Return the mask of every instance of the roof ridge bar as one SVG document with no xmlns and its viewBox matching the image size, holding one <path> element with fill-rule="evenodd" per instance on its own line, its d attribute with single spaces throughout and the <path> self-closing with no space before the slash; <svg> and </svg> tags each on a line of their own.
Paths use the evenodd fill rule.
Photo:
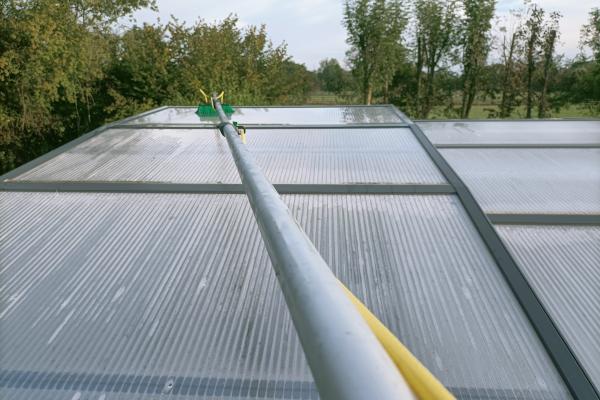
<svg viewBox="0 0 600 400">
<path fill-rule="evenodd" d="M 322 399 L 345 399 L 349 400 L 414 398 L 406 382 L 370 328 L 342 289 L 333 273 L 310 240 L 297 223 L 275 189 L 259 168 L 248 149 L 243 144 L 234 125 L 230 122 L 217 99 L 213 97 L 213 103 L 221 121 L 218 127 L 228 143 L 281 288 L 318 390 Z"/>
<path fill-rule="evenodd" d="M 275 123 L 271 124 L 242 123 L 240 124 L 249 129 L 337 129 L 385 129 L 408 128 L 407 123 L 360 123 L 338 124 L 279 124 Z M 201 122 L 199 123 L 153 123 L 131 124 L 122 124 L 110 127 L 113 129 L 189 129 L 206 129 L 215 130 L 215 124 L 208 122 Z"/>
<path fill-rule="evenodd" d="M 596 389 L 575 355 L 541 302 L 492 224 L 464 182 L 418 126 L 399 110 L 395 107 L 396 114 L 408 123 L 411 130 L 424 149 L 448 181 L 454 188 L 464 208 L 497 264 L 512 291 L 522 308 L 572 395 L 575 399 L 584 400 L 600 399 Z"/>
<path fill-rule="evenodd" d="M 441 149 L 577 149 L 596 148 L 600 148 L 600 142 L 596 143 L 519 143 L 451 143 L 440 143 L 434 144 L 436 148 Z"/>
</svg>

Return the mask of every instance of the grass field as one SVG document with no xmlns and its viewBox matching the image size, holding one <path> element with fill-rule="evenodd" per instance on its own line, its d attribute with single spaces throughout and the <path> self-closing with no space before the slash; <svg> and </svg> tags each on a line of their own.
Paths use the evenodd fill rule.
<svg viewBox="0 0 600 400">
<path fill-rule="evenodd" d="M 359 98 L 352 94 L 344 94 L 340 95 L 326 92 L 315 92 L 310 97 L 307 104 L 320 105 L 351 104 L 360 104 Z M 549 118 L 600 118 L 600 112 L 593 112 L 584 105 L 572 104 L 560 108 L 560 111 L 551 110 Z M 474 104 L 469 117 L 471 119 L 488 119 L 492 110 L 497 110 L 497 106 L 492 104 Z M 436 107 L 430 115 L 428 119 L 442 119 L 449 118 L 444 112 L 444 107 Z M 525 107 L 521 106 L 516 108 L 510 118 L 513 119 L 520 119 L 525 118 Z M 534 119 L 537 115 L 537 109 L 534 109 Z"/>
<path fill-rule="evenodd" d="M 588 108 L 583 105 L 571 104 L 566 106 L 561 107 L 559 111 L 552 110 L 548 118 L 599 118 L 600 114 L 591 112 L 589 108 Z M 497 110 L 497 105 L 481 104 L 474 104 L 471 110 L 469 117 L 471 119 L 488 119 L 491 110 Z M 516 108 L 510 118 L 513 119 L 521 119 L 526 117 L 526 111 L 524 105 Z M 438 109 L 433 111 L 429 117 L 431 119 L 443 119 L 449 117 L 443 114 L 443 110 L 441 107 Z M 534 118 L 537 118 L 537 109 L 534 109 Z"/>
</svg>

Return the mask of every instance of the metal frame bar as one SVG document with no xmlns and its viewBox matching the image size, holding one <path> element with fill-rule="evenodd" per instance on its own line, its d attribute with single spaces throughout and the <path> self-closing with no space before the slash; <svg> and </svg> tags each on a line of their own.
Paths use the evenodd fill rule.
<svg viewBox="0 0 600 400">
<path fill-rule="evenodd" d="M 600 399 L 599 395 L 591 380 L 557 327 L 502 240 L 497 233 L 494 227 L 466 185 L 441 154 L 434 146 L 420 128 L 400 111 L 395 108 L 396 113 L 409 124 L 414 135 L 448 181 L 454 188 L 463 206 L 506 280 L 511 289 L 556 367 L 574 398 L 582 400 Z"/>
<path fill-rule="evenodd" d="M 136 395 L 186 395 L 197 398 L 218 393 L 220 398 L 256 398 L 255 393 L 262 393 L 261 398 L 307 399 L 316 397 L 317 391 L 314 382 L 290 379 L 286 380 L 253 379 L 247 378 L 221 378 L 217 376 L 175 376 L 131 374 L 114 374 L 92 373 L 78 371 L 74 373 L 49 371 L 15 370 L 0 370 L 0 388 L 18 388 L 22 390 L 78 390 L 87 393 L 91 392 L 123 394 L 131 393 Z M 459 398 L 497 400 L 536 400 L 552 397 L 550 392 L 513 389 L 458 387 L 449 387 Z M 172 389 L 167 393 L 163 393 L 169 382 L 172 382 Z"/>
<path fill-rule="evenodd" d="M 131 193 L 236 193 L 241 194 L 245 193 L 243 186 L 239 184 L 207 183 L 196 184 L 151 182 L 138 182 L 52 181 L 44 182 L 38 181 L 11 181 L 7 182 L 0 182 L 0 191 L 53 192 L 108 192 Z M 455 194 L 452 186 L 444 184 L 314 184 L 273 184 L 275 190 L 280 194 L 415 194 L 422 194 L 427 195 L 432 194 Z"/>
<path fill-rule="evenodd" d="M 356 400 L 369 398 L 378 399 L 411 398 L 412 394 L 403 378 L 375 336 L 343 290 L 337 279 L 310 240 L 302 230 L 278 194 L 260 170 L 248 149 L 243 145 L 236 129 L 228 119 L 217 99 L 212 98 L 221 122 L 219 127 L 229 146 L 285 299 L 318 390 L 323 399 L 341 399 Z"/>
<path fill-rule="evenodd" d="M 164 110 L 169 107 L 164 106 L 153 109 L 143 113 L 139 114 L 101 126 L 77 138 L 62 145 L 55 149 L 20 166 L 0 176 L 0 181 L 8 180 L 18 176 L 61 154 L 86 141 L 117 125 L 119 125 L 140 117 L 145 116 Z"/>
<path fill-rule="evenodd" d="M 580 214 L 576 215 L 570 214 L 512 214 L 488 213 L 487 216 L 493 224 L 527 225 L 600 225 L 600 215 L 594 214 L 590 215 Z"/>
<path fill-rule="evenodd" d="M 495 143 L 485 144 L 471 143 L 467 144 L 465 143 L 461 144 L 457 143 L 446 143 L 434 144 L 435 147 L 439 149 L 505 149 L 563 149 L 575 149 L 596 148 L 600 148 L 600 142 L 598 143 L 525 143 L 521 144 L 513 143 Z"/>
<path fill-rule="evenodd" d="M 300 124 L 296 125 L 284 124 L 251 124 L 239 123 L 248 129 L 350 129 L 354 128 L 359 129 L 396 128 L 408 128 L 408 125 L 403 123 L 385 123 L 363 124 L 337 124 L 333 125 L 321 124 Z M 120 125 L 112 126 L 111 129 L 215 129 L 214 124 L 136 124 L 128 125 Z"/>
</svg>

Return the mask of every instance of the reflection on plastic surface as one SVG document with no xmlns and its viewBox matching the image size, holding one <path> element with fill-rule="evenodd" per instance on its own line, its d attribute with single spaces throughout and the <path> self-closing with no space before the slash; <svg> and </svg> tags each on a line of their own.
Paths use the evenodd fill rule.
<svg viewBox="0 0 600 400">
<path fill-rule="evenodd" d="M 445 183 L 444 178 L 407 128 L 360 129 L 348 128 L 344 129 L 312 129 L 304 130 L 257 129 L 248 131 L 248 145 L 258 164 L 272 183 L 297 184 L 397 183 L 404 184 L 430 184 Z M 89 140 L 21 175 L 15 179 L 26 181 L 77 181 L 140 182 L 208 183 L 241 183 L 225 139 L 214 129 L 111 129 Z"/>
<path fill-rule="evenodd" d="M 403 123 L 391 107 L 386 106 L 318 107 L 234 107 L 235 111 L 229 119 L 240 123 L 255 124 L 316 125 L 321 124 L 329 125 L 375 123 Z M 214 124 L 219 122 L 218 117 L 201 117 L 196 114 L 196 108 L 170 108 L 132 120 L 127 124 Z"/>
<path fill-rule="evenodd" d="M 495 213 L 558 213 L 573 214 L 600 213 L 600 149 L 440 149 L 442 154 L 467 185 L 485 211 Z"/>
<path fill-rule="evenodd" d="M 434 144 L 600 144 L 600 120 L 594 121 L 491 121 L 419 121 L 418 125 Z"/>
</svg>

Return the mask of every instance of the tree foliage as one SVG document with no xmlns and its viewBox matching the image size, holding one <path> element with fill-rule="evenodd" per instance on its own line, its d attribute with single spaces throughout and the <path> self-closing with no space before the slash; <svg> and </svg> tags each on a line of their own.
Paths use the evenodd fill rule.
<svg viewBox="0 0 600 400">
<path fill-rule="evenodd" d="M 422 118 L 427 118 L 436 100 L 436 93 L 435 76 L 441 64 L 452 56 L 453 47 L 457 41 L 458 24 L 457 11 L 458 2 L 454 0 L 416 0 L 415 11 L 416 29 L 415 33 L 416 41 L 416 55 L 417 83 L 416 107 L 417 115 Z"/>
<path fill-rule="evenodd" d="M 462 95 L 461 118 L 468 118 L 472 106 L 479 88 L 480 78 L 491 48 L 491 39 L 490 30 L 495 8 L 496 0 L 463 0 L 462 4 L 464 9 L 464 19 L 461 25 L 461 30 L 462 70 L 463 68 L 462 81 Z"/>
<path fill-rule="evenodd" d="M 141 7 L 154 7 L 153 0 L 0 0 L 0 170 L 4 171 L 41 154 L 103 123 L 165 104 L 196 104 L 203 98 L 200 91 L 223 90 L 227 93 L 227 101 L 239 104 L 303 103 L 313 86 L 314 76 L 302 65 L 294 63 L 289 56 L 285 45 L 274 46 L 268 39 L 265 27 L 240 28 L 237 17 L 231 16 L 217 23 L 198 22 L 188 27 L 174 20 L 167 24 L 134 26 L 115 34 L 114 24 L 119 18 Z"/>
<path fill-rule="evenodd" d="M 375 85 L 380 85 L 384 87 L 392 80 L 395 64 L 399 62 L 402 54 L 402 33 L 406 25 L 406 16 L 403 10 L 403 3 L 399 0 L 346 0 L 344 10 L 344 23 L 347 29 L 347 42 L 350 48 L 347 54 L 349 62 L 360 86 L 364 102 L 367 104 L 371 103 Z"/>
<path fill-rule="evenodd" d="M 580 46 L 582 49 L 588 48 L 592 51 L 593 57 L 595 61 L 600 63 L 600 8 L 595 7 L 589 13 L 589 19 L 588 23 L 583 26 L 581 30 L 581 35 Z"/>
<path fill-rule="evenodd" d="M 347 89 L 350 84 L 349 79 L 348 72 L 341 67 L 339 63 L 334 57 L 330 59 L 325 59 L 320 62 L 317 72 L 317 78 L 322 89 L 329 92 L 340 93 L 344 90 Z"/>
</svg>

